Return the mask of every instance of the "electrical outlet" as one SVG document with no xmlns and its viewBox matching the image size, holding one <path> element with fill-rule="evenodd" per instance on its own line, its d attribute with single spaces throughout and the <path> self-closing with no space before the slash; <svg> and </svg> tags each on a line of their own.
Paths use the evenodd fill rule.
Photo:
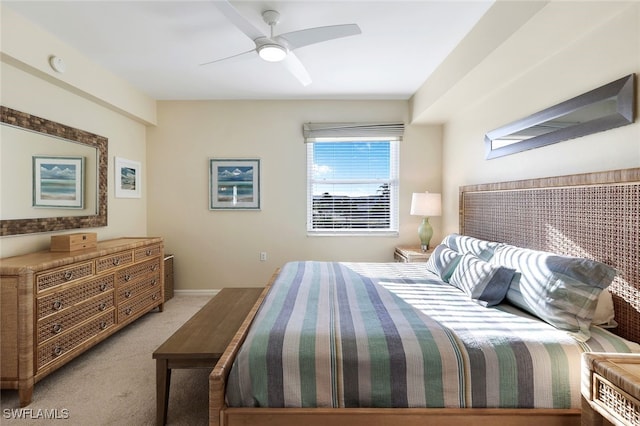
<svg viewBox="0 0 640 426">
<path fill-rule="evenodd" d="M 266 261 L 267 259 L 267 253 L 265 252 L 260 252 L 260 261 Z"/>
</svg>

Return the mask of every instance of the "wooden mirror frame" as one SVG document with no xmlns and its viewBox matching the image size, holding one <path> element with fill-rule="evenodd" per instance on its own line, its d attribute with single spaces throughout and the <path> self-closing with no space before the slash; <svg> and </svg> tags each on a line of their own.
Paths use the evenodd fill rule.
<svg viewBox="0 0 640 426">
<path fill-rule="evenodd" d="M 108 172 L 108 139 L 94 134 L 9 108 L 0 105 L 0 122 L 15 127 L 86 145 L 96 148 L 98 153 L 97 164 L 98 168 L 97 177 L 97 214 L 82 216 L 65 216 L 41 218 L 12 219 L 0 220 L 0 236 L 27 234 L 75 229 L 107 226 Z"/>
<path fill-rule="evenodd" d="M 633 123 L 634 117 L 635 75 L 631 74 L 622 78 L 561 103 L 491 131 L 485 135 L 485 158 L 490 159 L 544 146 Z M 530 131 L 575 112 L 580 109 L 610 99 L 615 99 L 616 112 L 590 117 L 573 125 L 558 127 L 554 130 L 534 137 L 520 139 L 517 134 L 524 131 Z M 494 147 L 494 141 L 502 138 L 515 140 L 515 142 L 499 147 Z"/>
</svg>

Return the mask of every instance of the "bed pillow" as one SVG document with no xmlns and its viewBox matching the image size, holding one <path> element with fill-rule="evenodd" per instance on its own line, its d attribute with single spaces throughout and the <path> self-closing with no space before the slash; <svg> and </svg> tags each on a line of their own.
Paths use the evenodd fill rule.
<svg viewBox="0 0 640 426">
<path fill-rule="evenodd" d="M 428 260 L 426 266 L 427 270 L 439 276 L 443 282 L 448 283 L 450 278 L 460 259 L 461 255 L 455 251 L 446 246 L 441 244 L 436 247 Z"/>
<path fill-rule="evenodd" d="M 461 254 L 470 253 L 483 260 L 487 261 L 492 257 L 494 249 L 499 245 L 499 243 L 483 240 L 473 237 L 453 233 L 445 237 L 441 243 L 447 246 L 453 250 Z"/>
<path fill-rule="evenodd" d="M 519 281 L 510 286 L 506 296 L 506 300 L 526 311 L 531 313 L 559 329 L 567 331 L 580 341 L 587 341 L 590 337 L 590 327 L 601 292 L 610 285 L 616 274 L 615 269 L 601 263 L 588 259 L 555 255 L 551 253 L 527 249 L 501 244 L 495 250 L 490 263 L 515 269 L 522 274 Z"/>
<path fill-rule="evenodd" d="M 499 266 L 493 265 L 478 258 L 471 254 L 467 253 L 462 256 L 450 279 L 450 283 L 465 292 L 472 300 L 481 305 L 487 307 L 495 306 L 503 301 L 506 295 L 515 274 L 515 270 Z"/>
<path fill-rule="evenodd" d="M 615 316 L 615 313 L 613 301 L 611 293 L 607 290 L 603 290 L 600 294 L 591 324 L 597 325 L 603 328 L 614 328 L 618 326 L 617 322 L 614 320 Z"/>
</svg>

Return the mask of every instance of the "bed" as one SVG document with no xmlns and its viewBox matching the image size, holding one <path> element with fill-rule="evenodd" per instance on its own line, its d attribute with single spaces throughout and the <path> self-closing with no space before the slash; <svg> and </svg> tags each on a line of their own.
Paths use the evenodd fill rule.
<svg viewBox="0 0 640 426">
<path fill-rule="evenodd" d="M 494 184 L 467 186 L 460 189 L 460 233 L 445 237 L 427 264 L 316 262 L 290 262 L 277 271 L 210 376 L 210 425 L 435 424 L 439 425 L 484 424 L 522 425 L 541 420 L 548 425 L 576 425 L 580 423 L 580 361 L 582 352 L 640 352 L 639 260 L 640 206 L 640 168 L 617 171 Z M 548 286 L 548 277 L 562 276 L 561 285 Z"/>
</svg>

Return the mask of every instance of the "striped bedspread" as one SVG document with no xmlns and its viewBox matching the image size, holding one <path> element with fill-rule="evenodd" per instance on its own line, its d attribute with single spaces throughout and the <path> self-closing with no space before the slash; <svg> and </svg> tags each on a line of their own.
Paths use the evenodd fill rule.
<svg viewBox="0 0 640 426">
<path fill-rule="evenodd" d="M 485 308 L 471 301 L 458 289 L 442 282 L 418 263 L 339 263 L 306 261 L 287 263 L 282 269 L 259 311 L 239 352 L 229 375 L 226 398 L 229 406 L 262 407 L 421 407 L 580 408 L 580 356 L 583 351 L 610 352 L 640 352 L 640 347 L 594 326 L 590 341 L 579 343 L 566 334 L 505 304 L 495 308 Z"/>
</svg>

